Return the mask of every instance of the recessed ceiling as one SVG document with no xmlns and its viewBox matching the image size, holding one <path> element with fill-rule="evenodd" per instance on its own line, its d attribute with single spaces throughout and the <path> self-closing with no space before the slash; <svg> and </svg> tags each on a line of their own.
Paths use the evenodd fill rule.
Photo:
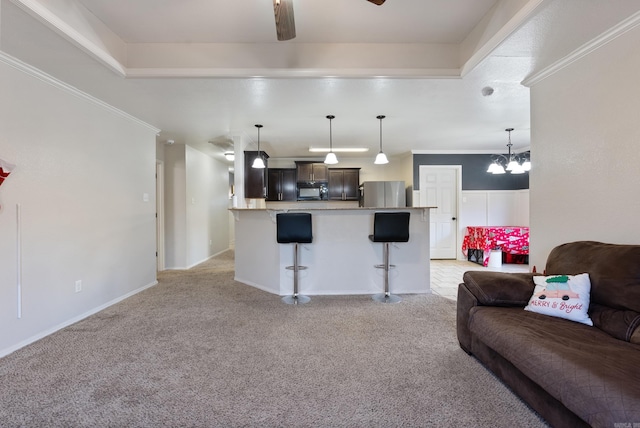
<svg viewBox="0 0 640 428">
<path fill-rule="evenodd" d="M 297 36 L 293 43 L 460 43 L 495 4 L 497 0 L 390 0 L 378 7 L 364 0 L 296 0 L 294 7 Z M 272 0 L 172 0 L 79 0 L 82 4 L 127 43 L 263 43 L 276 41 Z"/>
<path fill-rule="evenodd" d="M 271 157 L 309 157 L 309 147 L 328 146 L 327 114 L 333 114 L 333 146 L 366 146 L 374 157 L 379 140 L 378 114 L 385 114 L 384 149 L 391 157 L 412 151 L 487 152 L 505 149 L 504 128 L 516 128 L 511 137 L 516 151 L 530 146 L 529 89 L 521 84 L 522 80 L 571 52 L 640 10 L 640 2 L 585 2 L 581 0 L 387 0 L 381 7 L 364 0 L 294 0 L 297 38 L 284 42 L 277 42 L 272 0 L 49 0 L 2 0 L 1 46 L 4 51 L 161 129 L 160 140 L 172 139 L 221 158 L 224 149 L 210 141 L 255 140 L 255 123 L 262 123 L 261 143 Z M 482 92 L 487 86 L 493 89 L 491 96 Z"/>
</svg>

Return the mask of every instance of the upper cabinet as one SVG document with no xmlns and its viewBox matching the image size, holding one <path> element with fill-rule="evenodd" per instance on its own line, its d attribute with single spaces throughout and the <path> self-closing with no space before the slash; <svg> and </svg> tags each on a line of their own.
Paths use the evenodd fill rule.
<svg viewBox="0 0 640 428">
<path fill-rule="evenodd" d="M 359 199 L 359 172 L 360 168 L 332 168 L 328 170 L 328 188 L 329 200 L 337 200 L 350 201 Z"/>
<path fill-rule="evenodd" d="M 297 181 L 302 182 L 317 181 L 326 182 L 328 179 L 328 170 L 327 166 L 323 163 L 305 162 L 296 162 L 297 176 Z"/>
<path fill-rule="evenodd" d="M 291 168 L 287 169 L 274 168 L 268 170 L 267 199 L 269 201 L 297 201 L 296 173 L 296 169 Z"/>
<path fill-rule="evenodd" d="M 256 168 L 252 168 L 253 161 L 258 157 L 258 151 L 244 151 L 244 176 L 245 198 L 264 199 L 266 196 L 267 172 L 267 168 L 260 169 Z M 261 151 L 262 159 L 266 162 L 269 157 L 265 152 Z"/>
</svg>

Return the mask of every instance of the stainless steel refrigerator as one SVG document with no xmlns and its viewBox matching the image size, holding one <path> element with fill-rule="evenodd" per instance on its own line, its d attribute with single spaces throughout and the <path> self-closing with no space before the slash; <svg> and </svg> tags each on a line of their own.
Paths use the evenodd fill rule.
<svg viewBox="0 0 640 428">
<path fill-rule="evenodd" d="M 380 207 L 406 207 L 406 193 L 404 181 L 369 181 L 362 183 L 361 192 L 360 206 L 377 208 Z"/>
</svg>

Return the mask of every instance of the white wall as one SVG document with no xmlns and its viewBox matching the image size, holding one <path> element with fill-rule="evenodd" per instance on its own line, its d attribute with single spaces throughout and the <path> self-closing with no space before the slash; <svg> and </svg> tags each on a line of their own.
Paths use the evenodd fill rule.
<svg viewBox="0 0 640 428">
<path fill-rule="evenodd" d="M 0 356 L 8 353 L 156 282 L 155 239 L 155 129 L 60 83 L 0 52 L 0 157 L 17 165 L 16 169 L 0 188 L 0 291 Z M 75 283 L 82 280 L 82 292 L 75 293 Z"/>
<path fill-rule="evenodd" d="M 165 221 L 165 268 L 169 269 L 176 268 L 183 268 L 187 266 L 187 245 L 186 232 L 187 224 L 186 165 L 186 153 L 185 146 L 180 144 L 165 146 L 164 151 L 165 193 L 164 197 Z"/>
<path fill-rule="evenodd" d="M 228 172 L 228 165 L 192 148 L 187 145 L 187 227 L 188 247 L 187 266 L 193 266 L 212 256 L 228 249 L 230 241 L 228 223 L 229 219 L 228 192 L 229 177 Z"/>
<path fill-rule="evenodd" d="M 559 244 L 577 240 L 595 240 L 613 243 L 640 244 L 640 201 L 637 184 L 640 180 L 640 123 L 637 118 L 640 111 L 640 86 L 637 81 L 640 67 L 640 28 L 636 27 L 531 87 L 531 151 L 534 162 L 530 175 L 531 219 L 531 252 L 530 263 L 543 267 L 550 249 Z"/>
<path fill-rule="evenodd" d="M 461 191 L 461 205 L 459 210 L 461 223 L 461 226 L 529 226 L 529 189 L 522 190 L 503 190 L 481 191 Z"/>
<path fill-rule="evenodd" d="M 170 269 L 185 269 L 196 265 L 229 248 L 230 241 L 229 232 L 229 201 L 228 197 L 229 175 L 227 165 L 187 145 L 175 144 L 164 147 L 165 169 L 165 237 L 166 247 L 165 268 Z"/>
</svg>

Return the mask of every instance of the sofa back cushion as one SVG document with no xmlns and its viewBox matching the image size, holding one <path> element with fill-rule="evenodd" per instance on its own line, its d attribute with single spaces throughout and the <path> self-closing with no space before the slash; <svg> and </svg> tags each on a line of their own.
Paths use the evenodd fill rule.
<svg viewBox="0 0 640 428">
<path fill-rule="evenodd" d="M 579 241 L 561 245 L 554 248 L 548 256 L 545 273 L 549 275 L 573 275 L 588 272 L 591 282 L 591 302 L 617 309 L 640 312 L 640 245 L 623 245 L 602 243 L 593 241 Z"/>
</svg>

